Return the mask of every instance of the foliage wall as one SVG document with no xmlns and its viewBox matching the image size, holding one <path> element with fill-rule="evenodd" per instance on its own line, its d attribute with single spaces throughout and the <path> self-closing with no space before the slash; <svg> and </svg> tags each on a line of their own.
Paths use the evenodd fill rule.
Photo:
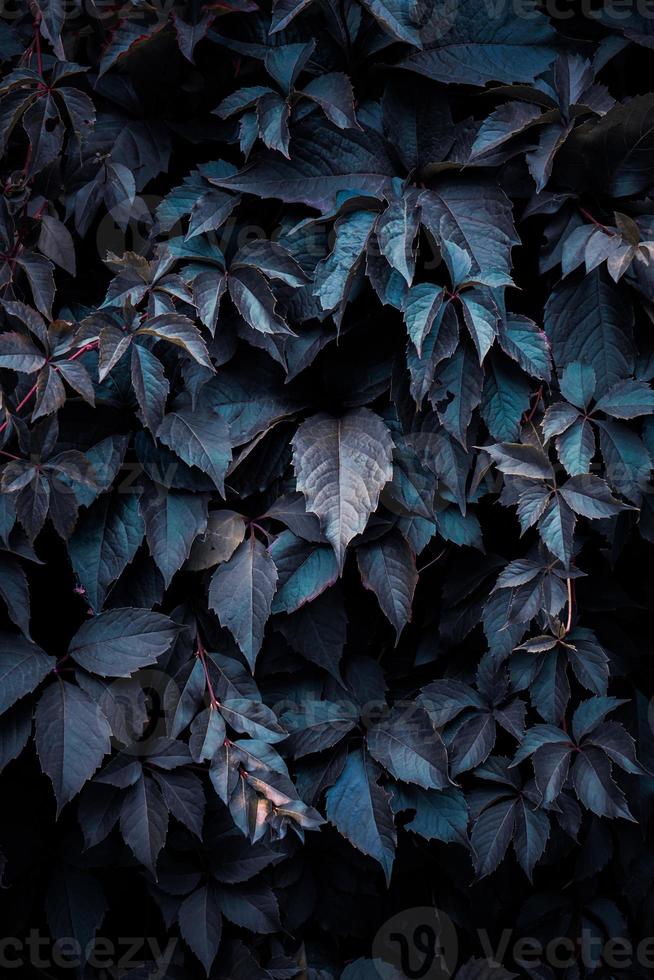
<svg viewBox="0 0 654 980">
<path fill-rule="evenodd" d="M 651 975 L 642 944 L 654 934 L 652 678 L 654 379 L 654 96 L 651 86 L 654 11 L 648 3 L 567 5 L 473 0 L 125 0 L 18 0 L 1 11 L 0 398 L 0 730 L 3 957 L 22 962 L 22 976 L 348 980 L 629 977 Z M 137 936 L 138 956 L 97 961 L 93 937 L 112 945 Z M 526 938 L 573 948 L 570 956 L 521 956 L 514 941 Z M 444 962 L 421 915 L 442 909 Z M 42 938 L 42 967 L 24 941 L 32 931 Z M 75 964 L 60 956 L 64 939 L 83 949 Z M 632 947 L 631 960 L 610 958 L 616 941 Z"/>
</svg>

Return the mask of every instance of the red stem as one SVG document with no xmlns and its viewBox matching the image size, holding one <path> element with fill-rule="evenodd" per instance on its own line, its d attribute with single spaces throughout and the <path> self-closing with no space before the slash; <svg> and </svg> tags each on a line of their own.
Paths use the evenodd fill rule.
<svg viewBox="0 0 654 980">
<path fill-rule="evenodd" d="M 531 422 L 536 411 L 543 394 L 543 388 L 541 385 L 538 390 L 535 394 L 535 401 L 526 418 L 527 423 Z"/>
<path fill-rule="evenodd" d="M 19 413 L 37 391 L 37 384 L 35 383 L 14 410 L 14 414 Z M 99 341 L 95 340 L 85 345 L 68 358 L 66 359 L 73 361 L 87 351 L 95 348 L 99 345 Z M 9 419 L 6 419 L 0 426 L 0 434 L 2 434 L 9 424 Z"/>
<path fill-rule="evenodd" d="M 37 66 L 38 72 L 41 77 L 43 72 L 42 61 L 41 43 L 40 32 L 40 24 L 41 18 L 39 14 L 34 23 L 35 37 L 35 44 L 37 59 Z"/>
<path fill-rule="evenodd" d="M 607 235 L 610 237 L 614 237 L 615 233 L 610 230 L 607 226 L 600 222 L 591 215 L 587 210 L 580 206 L 579 210 L 583 217 L 584 217 L 594 225 L 603 231 Z"/>
</svg>

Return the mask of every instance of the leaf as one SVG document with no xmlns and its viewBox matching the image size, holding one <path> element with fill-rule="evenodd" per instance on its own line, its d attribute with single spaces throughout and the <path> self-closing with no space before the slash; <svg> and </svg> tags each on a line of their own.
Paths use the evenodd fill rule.
<svg viewBox="0 0 654 980">
<path fill-rule="evenodd" d="M 157 773 L 153 774 L 161 790 L 164 801 L 172 815 L 193 833 L 198 839 L 202 840 L 202 835 L 205 805 L 205 798 L 203 786 L 199 776 L 188 770 L 179 769 L 171 772 Z"/>
<path fill-rule="evenodd" d="M 220 890 L 221 908 L 224 916 L 236 925 L 249 930 L 257 934 L 267 934 L 276 932 L 280 927 L 278 903 L 273 891 L 266 885 L 262 883 L 241 885 L 228 891 Z"/>
<path fill-rule="evenodd" d="M 470 159 L 473 160 L 496 149 L 540 119 L 541 109 L 537 106 L 522 102 L 507 102 L 489 114 L 483 121 L 477 132 L 470 153 Z"/>
<path fill-rule="evenodd" d="M 573 546 L 573 537 L 575 525 L 575 515 L 573 510 L 560 495 L 560 493 L 552 496 L 538 523 L 538 529 L 541 537 L 548 549 L 568 567 L 571 561 Z"/>
<path fill-rule="evenodd" d="M 490 712 L 479 712 L 464 720 L 456 732 L 456 738 L 451 749 L 451 769 L 453 777 L 469 770 L 484 762 L 492 750 L 496 736 L 495 720 Z"/>
<path fill-rule="evenodd" d="M 416 349 L 418 357 L 422 357 L 422 349 L 425 339 L 433 328 L 444 301 L 444 290 L 430 283 L 421 283 L 414 286 L 408 291 L 404 306 L 404 316 L 409 336 Z"/>
<path fill-rule="evenodd" d="M 428 840 L 436 839 L 448 843 L 458 843 L 468 847 L 467 831 L 468 819 L 468 809 L 464 794 L 457 788 L 449 788 L 438 791 L 434 790 L 426 790 L 412 786 L 393 786 L 391 802 L 395 812 L 401 812 L 408 809 L 415 811 L 413 817 L 403 824 L 405 828 Z"/>
<path fill-rule="evenodd" d="M 324 592 L 338 577 L 338 569 L 333 551 L 330 547 L 308 544 L 289 531 L 285 531 L 276 538 L 270 549 L 270 554 L 275 564 L 278 575 L 277 589 L 272 604 L 272 613 L 292 613 Z"/>
<path fill-rule="evenodd" d="M 547 335 L 531 320 L 524 316 L 510 313 L 499 321 L 499 341 L 505 352 L 517 362 L 523 370 L 542 380 L 549 381 L 551 376 L 551 357 Z"/>
<path fill-rule="evenodd" d="M 51 262 L 44 257 L 28 250 L 25 250 L 16 257 L 16 263 L 24 270 L 30 285 L 35 306 L 47 320 L 52 320 L 52 305 L 54 301 L 55 288 L 52 271 L 53 267 Z"/>
<path fill-rule="evenodd" d="M 631 196 L 648 188 L 650 184 L 649 169 L 654 158 L 654 99 L 650 93 L 631 98 L 624 104 L 618 103 L 594 124 L 585 124 L 575 131 L 566 149 L 565 165 L 571 169 L 572 179 L 586 180 L 593 186 L 601 187 L 604 193 L 617 198 Z"/>
<path fill-rule="evenodd" d="M 37 379 L 36 400 L 32 414 L 32 421 L 43 417 L 59 410 L 66 400 L 66 390 L 57 372 L 51 365 L 47 364 L 40 373 Z"/>
<path fill-rule="evenodd" d="M 446 431 L 456 439 L 467 450 L 467 432 L 475 409 L 481 401 L 482 393 L 483 372 L 477 356 L 469 345 L 459 344 L 457 350 L 439 370 L 429 396 L 430 401 L 438 413 L 439 418 Z"/>
<path fill-rule="evenodd" d="M 326 810 L 328 819 L 353 846 L 373 858 L 381 865 L 388 884 L 390 880 L 395 854 L 396 836 L 392 812 L 387 794 L 377 783 L 380 773 L 379 767 L 362 750 L 355 750 L 349 754 L 344 768 L 333 786 L 326 791 Z"/>
<path fill-rule="evenodd" d="M 201 365 L 213 370 L 213 365 L 200 332 L 189 318 L 180 314 L 166 314 L 159 315 L 147 320 L 136 332 L 137 335 L 148 335 L 159 339 L 163 339 L 181 348 Z"/>
<path fill-rule="evenodd" d="M 228 287 L 231 298 L 240 314 L 253 330 L 258 331 L 266 335 L 290 335 L 294 333 L 276 311 L 276 300 L 271 288 L 261 272 L 251 267 L 243 267 L 235 270 L 228 280 Z"/>
<path fill-rule="evenodd" d="M 461 296 L 463 318 L 477 350 L 480 363 L 482 363 L 495 339 L 499 317 L 497 308 L 490 292 L 479 289 L 464 292 Z"/>
<path fill-rule="evenodd" d="M 155 434 L 158 429 L 165 415 L 166 403 L 169 391 L 169 385 L 163 366 L 157 357 L 146 348 L 138 343 L 133 343 L 131 349 L 131 380 L 144 424 Z"/>
<path fill-rule="evenodd" d="M 515 443 L 502 443 L 484 447 L 502 473 L 535 479 L 553 479 L 553 471 L 549 461 L 541 449 L 531 445 Z"/>
<path fill-rule="evenodd" d="M 327 258 L 321 261 L 316 268 L 314 283 L 314 295 L 319 299 L 322 309 L 326 311 L 338 311 L 335 317 L 338 325 L 341 321 L 345 303 L 348 298 L 357 269 L 372 234 L 376 216 L 374 212 L 359 210 L 345 215 L 337 220 L 335 224 L 336 237 L 333 249 Z"/>
<path fill-rule="evenodd" d="M 30 598 L 28 580 L 20 565 L 0 553 L 0 594 L 7 606 L 7 610 L 11 619 L 21 630 L 25 637 L 29 639 L 30 609 Z"/>
<path fill-rule="evenodd" d="M 493 806 L 488 807 L 479 817 L 473 825 L 471 837 L 471 845 L 476 855 L 475 868 L 478 877 L 482 878 L 492 873 L 503 859 L 513 836 L 515 823 L 516 807 L 515 801 L 511 799 L 502 801 Z"/>
<path fill-rule="evenodd" d="M 57 370 L 60 376 L 91 406 L 95 406 L 95 392 L 93 382 L 89 374 L 84 365 L 77 361 L 67 360 L 57 362 Z"/>
<path fill-rule="evenodd" d="M 601 518 L 613 516 L 622 510 L 627 509 L 627 505 L 623 504 L 612 496 L 606 483 L 598 477 L 592 474 L 584 474 L 571 477 L 560 489 L 561 495 L 576 513 L 589 518 Z"/>
<path fill-rule="evenodd" d="M 276 625 L 292 648 L 296 650 L 306 659 L 327 671 L 340 681 L 339 665 L 347 635 L 347 620 L 344 609 L 342 595 L 338 587 L 332 587 L 310 603 L 304 605 L 290 616 L 285 618 Z"/>
<path fill-rule="evenodd" d="M 157 784 L 153 778 L 142 772 L 135 784 L 128 789 L 124 797 L 120 814 L 120 828 L 122 836 L 137 860 L 147 868 L 156 879 L 157 858 L 165 842 L 168 829 L 168 811 Z"/>
<path fill-rule="evenodd" d="M 593 398 L 597 387 L 597 378 L 592 365 L 581 361 L 573 361 L 566 366 L 562 374 L 560 384 L 561 392 L 566 399 L 579 409 L 586 409 Z"/>
<path fill-rule="evenodd" d="M 56 217 L 45 214 L 41 218 L 38 245 L 41 252 L 71 275 L 75 275 L 76 267 L 74 242 L 66 226 Z"/>
<path fill-rule="evenodd" d="M 513 441 L 519 437 L 521 417 L 529 407 L 530 387 L 526 378 L 509 360 L 497 352 L 492 352 L 487 366 L 481 405 L 481 413 L 492 437 L 499 440 Z"/>
<path fill-rule="evenodd" d="M 31 156 L 27 166 L 28 173 L 33 176 L 39 173 L 56 159 L 61 152 L 64 136 L 64 126 L 55 99 L 51 93 L 47 92 L 27 109 L 23 117 L 23 126 L 29 138 L 31 149 Z"/>
<path fill-rule="evenodd" d="M 518 240 L 513 222 L 510 203 L 503 193 L 492 183 L 480 181 L 456 181 L 449 179 L 439 182 L 434 189 L 423 191 L 419 197 L 422 213 L 422 222 L 438 242 L 443 241 L 452 243 L 469 255 L 472 263 L 470 278 L 479 278 L 488 285 L 510 284 L 511 248 Z"/>
<path fill-rule="evenodd" d="M 211 761 L 224 741 L 225 735 L 225 725 L 221 714 L 214 708 L 210 706 L 197 715 L 191 726 L 191 736 L 189 740 L 189 746 L 193 757 L 196 762 Z M 197 836 L 202 837 L 201 833 Z"/>
<path fill-rule="evenodd" d="M 625 801 L 624 795 L 612 778 L 610 763 L 604 754 L 596 747 L 589 747 L 576 756 L 571 772 L 571 776 L 576 793 L 581 803 L 597 815 L 614 818 L 618 817 L 635 822 Z"/>
<path fill-rule="evenodd" d="M 582 475 L 588 473 L 592 459 L 595 453 L 595 437 L 592 427 L 586 419 L 577 419 L 557 440 L 557 450 L 559 457 L 567 472 L 572 476 Z"/>
<path fill-rule="evenodd" d="M 415 269 L 416 257 L 415 241 L 418 233 L 420 221 L 420 211 L 416 207 L 410 196 L 405 195 L 399 200 L 392 200 L 385 211 L 378 217 L 374 227 L 380 251 L 392 268 L 402 275 L 408 286 L 411 286 Z"/>
<path fill-rule="evenodd" d="M 593 367 L 597 379 L 599 395 L 603 394 L 614 384 L 632 373 L 634 364 L 632 333 L 633 312 L 623 295 L 604 273 L 597 269 L 584 278 L 563 281 L 555 287 L 545 307 L 545 329 L 549 338 L 555 363 L 559 369 L 574 361 L 581 361 Z"/>
<path fill-rule="evenodd" d="M 91 608 L 97 612 L 101 611 L 109 588 L 119 577 L 134 557 L 143 538 L 144 524 L 139 512 L 138 497 L 134 494 L 104 494 L 81 516 L 74 533 L 68 541 L 68 550 L 72 566 L 78 580 L 85 590 Z"/>
<path fill-rule="evenodd" d="M 283 30 L 295 16 L 312 2 L 312 0 L 275 0 L 273 10 L 273 16 L 271 26 L 271 33 Z"/>
<path fill-rule="evenodd" d="M 549 820 L 546 813 L 530 806 L 523 797 L 515 808 L 515 835 L 514 846 L 516 857 L 531 882 L 534 867 L 544 853 L 549 836 Z"/>
<path fill-rule="evenodd" d="M 260 197 L 275 198 L 288 202 L 303 203 L 324 213 L 335 205 L 338 193 L 345 188 L 364 191 L 375 196 L 389 183 L 388 175 L 394 171 L 380 135 L 368 128 L 341 130 L 318 122 L 315 114 L 294 127 L 294 153 L 290 161 L 273 154 L 254 161 L 237 174 L 211 179 L 212 183 L 229 190 L 255 194 Z"/>
<path fill-rule="evenodd" d="M 551 805 L 556 801 L 568 775 L 572 746 L 563 742 L 563 744 L 545 744 L 535 752 L 533 761 L 536 784 L 543 798 L 544 805 Z"/>
<path fill-rule="evenodd" d="M 248 241 L 235 255 L 230 268 L 231 274 L 239 267 L 251 268 L 258 270 L 267 278 L 283 281 L 286 285 L 301 287 L 309 281 L 302 268 L 289 252 L 280 243 L 261 239 Z"/>
<path fill-rule="evenodd" d="M 4 713 L 19 699 L 35 690 L 56 665 L 56 658 L 48 656 L 37 646 L 21 636 L 3 632 L 0 636 L 0 714 Z"/>
<path fill-rule="evenodd" d="M 642 415 L 652 414 L 654 410 L 654 390 L 648 385 L 643 382 L 628 380 L 616 384 L 597 401 L 594 411 L 601 411 L 615 418 L 624 419 L 632 419 Z"/>
<path fill-rule="evenodd" d="M 426 30 L 427 40 L 423 50 L 407 55 L 401 63 L 404 67 L 441 82 L 483 86 L 490 81 L 507 83 L 532 81 L 553 61 L 555 36 L 545 16 L 533 10 L 528 18 L 517 17 L 507 8 L 498 9 L 493 17 L 480 17 L 474 0 L 463 0 L 439 28 L 431 33 Z"/>
<path fill-rule="evenodd" d="M 221 562 L 228 560 L 242 541 L 245 535 L 246 525 L 242 517 L 233 511 L 227 510 L 212 511 L 208 517 L 206 531 L 195 540 L 191 549 L 187 566 L 191 571 L 195 571 L 213 567 Z"/>
<path fill-rule="evenodd" d="M 155 663 L 158 658 L 168 650 L 178 634 L 179 627 L 166 616 L 144 609 L 123 608 L 107 611 L 82 624 L 70 643 L 69 654 L 82 667 L 101 676 L 127 677 L 140 668 Z"/>
<path fill-rule="evenodd" d="M 222 918 L 219 899 L 220 891 L 215 883 L 210 879 L 186 898 L 180 906 L 178 915 L 181 934 L 185 941 L 200 961 L 208 977 L 220 945 L 222 928 Z"/>
<path fill-rule="evenodd" d="M 293 439 L 293 462 L 298 488 L 305 496 L 308 508 L 319 516 L 325 535 L 334 549 L 339 567 L 343 569 L 346 548 L 354 536 L 364 530 L 369 516 L 376 509 L 380 492 L 392 476 L 392 441 L 389 431 L 379 417 L 367 408 L 350 411 L 339 419 L 324 414 L 313 416 L 300 425 Z"/>
<path fill-rule="evenodd" d="M 404 538 L 398 532 L 392 532 L 379 540 L 360 546 L 357 550 L 357 559 L 364 587 L 374 592 L 386 617 L 393 626 L 396 634 L 396 642 L 411 616 L 413 596 L 418 580 L 418 575 L 415 564 L 415 556 Z"/>
<path fill-rule="evenodd" d="M 252 670 L 262 644 L 265 626 L 270 614 L 278 577 L 274 562 L 270 554 L 251 532 L 249 539 L 242 542 L 228 561 L 220 565 L 212 577 L 209 592 L 209 606 L 215 612 L 223 626 L 228 629 L 238 644 Z"/>
<path fill-rule="evenodd" d="M 312 79 L 305 85 L 302 91 L 302 96 L 310 99 L 319 105 L 329 120 L 340 129 L 358 128 L 354 106 L 354 95 L 351 82 L 347 75 L 341 72 L 328 72 Z"/>
<path fill-rule="evenodd" d="M 321 752 L 340 742 L 346 734 L 355 727 L 358 716 L 356 706 L 350 702 L 340 704 L 326 700 L 322 700 L 299 706 L 295 710 L 289 709 L 282 714 L 281 719 L 285 727 L 290 733 L 285 745 L 292 757 L 297 758 L 313 753 Z"/>
<path fill-rule="evenodd" d="M 45 690 L 36 708 L 36 745 L 42 768 L 53 784 L 58 814 L 66 803 L 78 794 L 84 784 L 99 767 L 104 757 L 111 749 L 109 724 L 99 708 L 83 690 L 60 678 Z"/>
<path fill-rule="evenodd" d="M 394 708 L 385 719 L 368 729 L 366 739 L 371 755 L 395 778 L 405 782 L 414 783 L 426 789 L 446 789 L 449 784 L 447 754 L 444 744 L 432 724 L 425 710 L 417 705 L 413 710 L 399 707 Z"/>
<path fill-rule="evenodd" d="M 45 363 L 45 358 L 27 335 L 9 331 L 0 334 L 0 367 L 7 368 L 25 373 L 32 373 L 41 369 Z"/>
<path fill-rule="evenodd" d="M 165 489 L 153 484 L 146 488 L 139 500 L 139 506 L 145 525 L 145 531 L 150 552 L 163 576 L 166 588 L 170 583 L 173 576 L 181 567 L 188 557 L 195 538 L 207 529 L 207 508 L 208 502 L 206 496 Z"/>
<path fill-rule="evenodd" d="M 640 506 L 642 495 L 648 485 L 652 466 L 651 458 L 641 439 L 628 427 L 618 422 L 608 420 L 600 423 L 599 429 L 601 453 L 605 464 L 607 482 L 632 503 Z"/>
<path fill-rule="evenodd" d="M 103 888 L 97 878 L 89 872 L 80 870 L 62 862 L 54 871 L 49 880 L 45 900 L 46 913 L 49 928 L 53 937 L 62 942 L 71 940 L 78 943 L 85 957 L 87 948 L 92 949 L 96 934 L 101 925 L 108 907 Z"/>
<path fill-rule="evenodd" d="M 422 354 L 419 358 L 411 345 L 407 349 L 407 365 L 410 376 L 410 393 L 417 406 L 422 406 L 423 400 L 432 387 L 437 367 L 441 361 L 451 358 L 455 352 L 459 337 L 458 321 L 451 304 L 442 306 L 432 323 L 423 343 Z M 467 400 L 462 399 L 460 403 L 469 405 L 474 403 L 478 394 L 477 378 L 473 374 Z"/>
<path fill-rule="evenodd" d="M 261 702 L 238 697 L 230 697 L 220 702 L 220 711 L 226 722 L 238 731 L 247 733 L 254 739 L 267 743 L 273 743 L 285 739 L 287 732 L 278 723 L 274 712 Z"/>
<path fill-rule="evenodd" d="M 164 26 L 163 22 L 155 22 L 149 25 L 140 24 L 124 19 L 112 33 L 108 42 L 103 51 L 99 67 L 99 75 L 102 76 L 120 60 L 126 57 L 135 46 L 143 44 L 155 34 Z"/>
<path fill-rule="evenodd" d="M 227 423 L 214 412 L 207 408 L 203 411 L 193 411 L 189 409 L 180 409 L 165 416 L 156 433 L 158 439 L 171 449 L 189 466 L 195 466 L 210 477 L 220 492 L 224 497 L 224 479 L 231 458 L 231 443 Z"/>
</svg>

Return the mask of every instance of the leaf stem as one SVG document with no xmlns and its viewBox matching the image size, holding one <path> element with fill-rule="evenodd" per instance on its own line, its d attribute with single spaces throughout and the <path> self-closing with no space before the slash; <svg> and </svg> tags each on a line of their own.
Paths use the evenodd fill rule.
<svg viewBox="0 0 654 980">
<path fill-rule="evenodd" d="M 573 608 L 574 604 L 573 585 L 571 578 L 567 578 L 568 610 L 568 615 L 564 635 L 566 635 L 570 632 L 572 625 Z"/>
<path fill-rule="evenodd" d="M 37 67 L 39 75 L 43 75 L 42 56 L 41 47 L 40 28 L 41 16 L 39 13 L 34 22 L 34 29 L 35 33 L 34 37 L 37 60 Z"/>
<path fill-rule="evenodd" d="M 543 394 L 543 386 L 541 385 L 535 394 L 534 398 L 535 398 L 533 405 L 530 410 L 526 417 L 525 422 L 527 423 L 531 422 L 536 411 Z"/>
<path fill-rule="evenodd" d="M 219 703 L 216 697 L 212 683 L 206 659 L 206 651 L 202 642 L 198 634 L 196 641 L 197 646 L 196 655 L 200 660 L 202 664 L 205 676 L 205 679 L 210 699 L 210 706 L 212 710 L 216 710 L 219 706 Z"/>
<path fill-rule="evenodd" d="M 580 206 L 579 205 L 579 210 L 583 217 L 584 217 L 594 225 L 601 230 L 610 237 L 615 237 L 615 232 L 611 231 L 607 226 L 600 222 L 591 215 L 587 210 Z"/>
<path fill-rule="evenodd" d="M 447 547 L 444 547 L 436 557 L 431 560 L 421 567 L 416 569 L 419 575 L 428 568 L 430 567 L 442 558 L 447 550 Z"/>
<path fill-rule="evenodd" d="M 66 359 L 71 361 L 75 360 L 84 353 L 89 350 L 94 349 L 99 345 L 99 341 L 97 340 L 88 343 L 78 350 L 72 355 Z M 22 410 L 30 399 L 33 397 L 37 390 L 37 384 L 36 382 L 17 406 L 13 413 L 16 414 Z M 9 419 L 6 419 L 0 426 L 0 433 L 1 435 L 9 424 Z"/>
</svg>

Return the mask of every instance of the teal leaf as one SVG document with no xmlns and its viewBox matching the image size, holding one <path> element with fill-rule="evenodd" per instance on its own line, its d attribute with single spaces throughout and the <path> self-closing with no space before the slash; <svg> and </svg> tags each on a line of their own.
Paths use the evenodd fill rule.
<svg viewBox="0 0 654 980">
<path fill-rule="evenodd" d="M 344 768 L 333 786 L 327 790 L 326 801 L 327 818 L 352 845 L 378 862 L 383 869 L 386 880 L 390 882 L 396 847 L 396 835 L 393 816 L 388 794 L 378 783 L 381 771 L 376 763 L 364 751 L 357 749 L 350 753 Z"/>
</svg>

